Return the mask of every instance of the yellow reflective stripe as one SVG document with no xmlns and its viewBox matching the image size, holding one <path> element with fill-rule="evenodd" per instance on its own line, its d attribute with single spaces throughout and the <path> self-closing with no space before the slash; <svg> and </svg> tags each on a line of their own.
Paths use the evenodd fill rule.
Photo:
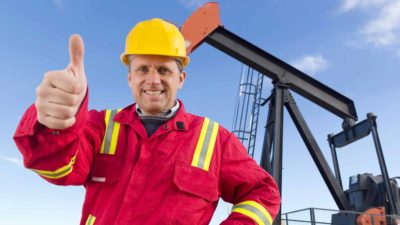
<svg viewBox="0 0 400 225">
<path fill-rule="evenodd" d="M 86 225 L 93 225 L 96 219 L 96 217 L 90 214 L 89 215 L 85 224 Z"/>
<path fill-rule="evenodd" d="M 233 206 L 232 212 L 237 212 L 245 215 L 248 216 L 256 221 L 258 225 L 271 225 L 273 220 L 270 214 L 263 206 L 258 203 L 254 201 L 244 201 Z"/>
<path fill-rule="evenodd" d="M 260 204 L 254 201 L 247 201 L 243 202 L 243 204 L 247 204 L 252 206 L 258 209 L 267 219 L 270 224 L 272 224 L 273 219 L 272 218 L 270 214 L 267 209 L 266 209 Z"/>
<path fill-rule="evenodd" d="M 114 127 L 112 133 L 111 142 L 109 152 L 109 154 L 115 154 L 117 142 L 120 128 L 120 123 L 114 121 Z M 117 113 L 121 111 L 121 109 L 119 109 L 118 108 Z"/>
<path fill-rule="evenodd" d="M 102 145 L 100 151 L 101 154 L 111 154 L 111 155 L 115 154 L 118 138 L 119 131 L 120 127 L 120 123 L 113 121 L 114 117 L 117 113 L 121 111 L 121 109 L 117 109 L 119 110 L 106 110 L 105 121 L 106 126 L 103 140 Z"/>
<path fill-rule="evenodd" d="M 258 216 L 258 215 L 244 208 L 235 208 L 237 209 L 233 209 L 232 212 L 235 212 L 243 214 L 251 218 L 256 221 L 258 225 L 266 225 Z"/>
<path fill-rule="evenodd" d="M 56 179 L 64 177 L 71 173 L 73 169 L 73 166 L 75 162 L 77 154 L 74 155 L 76 156 L 73 156 L 70 162 L 66 165 L 58 169 L 53 171 L 41 170 L 32 169 L 32 171 L 33 171 L 44 177 L 52 179 Z"/>
<path fill-rule="evenodd" d="M 219 124 L 207 118 L 204 118 L 204 120 L 200 134 L 192 161 L 192 166 L 197 167 L 206 171 L 208 171 L 213 153 L 215 145 L 217 134 L 218 134 Z"/>
<path fill-rule="evenodd" d="M 211 133 L 210 143 L 208 147 L 207 152 L 204 163 L 204 170 L 208 171 L 210 164 L 214 149 L 216 139 L 218 131 L 219 125 L 218 123 L 214 122 L 213 124 L 212 135 Z"/>
<path fill-rule="evenodd" d="M 191 165 L 195 167 L 198 167 L 198 163 L 200 156 L 201 150 L 202 150 L 205 137 L 206 133 L 209 123 L 209 119 L 207 118 L 205 118 L 203 124 L 199 139 L 196 147 L 194 156 L 192 160 L 192 164 Z"/>
<path fill-rule="evenodd" d="M 104 136 L 100 152 L 101 154 L 105 154 L 104 153 L 106 138 L 106 134 L 107 130 L 110 117 L 111 111 L 112 110 L 106 110 L 105 121 L 106 127 Z"/>
</svg>

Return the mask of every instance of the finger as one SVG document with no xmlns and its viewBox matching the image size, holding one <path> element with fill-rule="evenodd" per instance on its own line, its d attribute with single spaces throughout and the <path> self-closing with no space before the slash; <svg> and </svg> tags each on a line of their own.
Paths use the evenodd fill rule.
<svg viewBox="0 0 400 225">
<path fill-rule="evenodd" d="M 70 62 L 72 67 L 76 70 L 78 70 L 74 72 L 82 73 L 84 70 L 84 45 L 83 40 L 79 34 L 74 34 L 70 36 L 69 42 L 69 46 Z"/>
<path fill-rule="evenodd" d="M 72 94 L 80 94 L 83 90 L 84 88 L 82 83 L 69 72 L 66 70 L 60 70 L 58 71 L 50 71 L 45 74 L 44 81 L 48 83 L 51 87 L 57 88 L 65 92 Z"/>
<path fill-rule="evenodd" d="M 39 122 L 40 123 L 51 129 L 55 129 L 62 130 L 70 127 L 74 124 L 76 120 L 75 117 L 65 120 L 62 120 L 48 116 L 41 116 L 38 114 L 37 118 Z"/>
<path fill-rule="evenodd" d="M 74 117 L 76 113 L 77 109 L 77 107 L 73 107 L 57 104 L 45 102 L 39 99 L 35 102 L 35 106 L 38 112 L 43 115 L 50 116 L 54 118 L 61 119 L 68 119 Z"/>
<path fill-rule="evenodd" d="M 45 102 L 50 103 L 58 104 L 68 106 L 76 106 L 81 103 L 80 102 L 79 94 L 72 94 L 55 87 L 50 86 L 47 88 L 40 88 L 40 87 L 36 90 L 36 94 L 38 98 Z"/>
</svg>

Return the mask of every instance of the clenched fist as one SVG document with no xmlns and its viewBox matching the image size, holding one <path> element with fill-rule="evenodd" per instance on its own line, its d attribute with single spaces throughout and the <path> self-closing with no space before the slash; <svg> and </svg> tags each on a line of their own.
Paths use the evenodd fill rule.
<svg viewBox="0 0 400 225">
<path fill-rule="evenodd" d="M 64 129 L 72 126 L 75 122 L 75 116 L 85 96 L 87 89 L 87 82 L 84 70 L 84 46 L 83 41 L 80 35 L 74 34 L 69 38 L 69 46 L 70 64 L 65 69 L 50 71 L 45 74 L 42 83 L 36 88 L 36 97 L 35 106 L 37 110 L 37 118 L 40 123 L 51 129 Z"/>
</svg>

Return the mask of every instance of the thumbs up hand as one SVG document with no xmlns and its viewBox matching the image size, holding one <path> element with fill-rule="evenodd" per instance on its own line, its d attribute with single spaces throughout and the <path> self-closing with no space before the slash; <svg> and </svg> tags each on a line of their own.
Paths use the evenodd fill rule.
<svg viewBox="0 0 400 225">
<path fill-rule="evenodd" d="M 37 110 L 37 118 L 40 123 L 52 129 L 64 129 L 72 126 L 75 122 L 75 117 L 86 94 L 87 88 L 87 82 L 84 70 L 84 46 L 83 41 L 80 35 L 74 34 L 69 38 L 69 46 L 70 64 L 65 69 L 50 71 L 45 74 L 41 84 L 36 88 L 36 97 L 35 106 Z"/>
</svg>

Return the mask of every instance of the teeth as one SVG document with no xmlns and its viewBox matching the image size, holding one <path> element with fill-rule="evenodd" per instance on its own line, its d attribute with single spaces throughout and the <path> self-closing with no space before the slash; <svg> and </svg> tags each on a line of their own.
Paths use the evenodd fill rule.
<svg viewBox="0 0 400 225">
<path fill-rule="evenodd" d="M 159 95 L 163 92 L 161 91 L 143 91 L 147 94 L 154 95 Z"/>
</svg>

